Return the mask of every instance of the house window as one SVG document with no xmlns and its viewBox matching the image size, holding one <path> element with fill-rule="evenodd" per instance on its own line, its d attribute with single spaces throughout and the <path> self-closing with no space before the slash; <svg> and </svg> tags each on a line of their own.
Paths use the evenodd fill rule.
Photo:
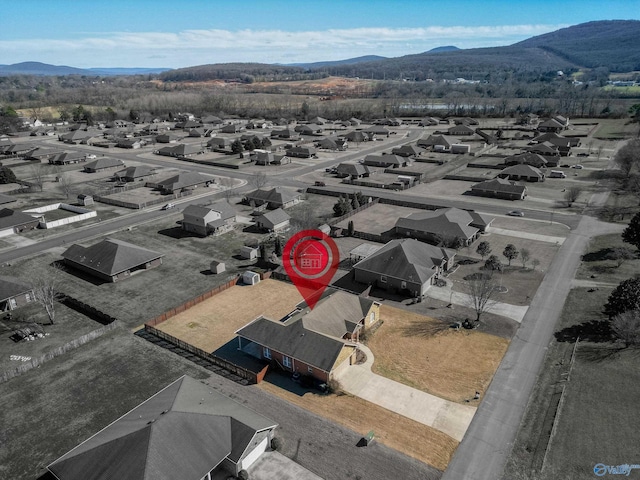
<svg viewBox="0 0 640 480">
<path fill-rule="evenodd" d="M 269 348 L 267 347 L 263 347 L 263 356 L 268 359 L 271 359 L 271 352 Z"/>
<path fill-rule="evenodd" d="M 12 309 L 16 308 L 17 304 L 16 305 L 16 300 L 14 298 L 10 298 L 9 301 L 10 309 Z"/>
<path fill-rule="evenodd" d="M 32 299 L 30 293 L 26 293 L 25 296 L 26 303 L 27 302 L 31 302 Z"/>
<path fill-rule="evenodd" d="M 375 321 L 375 313 L 373 312 L 370 313 L 370 318 L 369 323 L 374 323 Z"/>
<path fill-rule="evenodd" d="M 407 288 L 407 284 L 406 281 L 402 281 L 401 284 L 401 289 L 405 289 Z"/>
<path fill-rule="evenodd" d="M 287 356 L 283 356 L 282 361 L 284 367 L 288 368 L 292 368 L 292 362 L 291 358 Z"/>
<path fill-rule="evenodd" d="M 381 283 L 387 283 L 387 277 L 385 275 L 381 275 L 380 280 Z"/>
<path fill-rule="evenodd" d="M 313 369 L 312 367 L 308 367 L 308 372 L 309 374 L 313 374 Z"/>
</svg>

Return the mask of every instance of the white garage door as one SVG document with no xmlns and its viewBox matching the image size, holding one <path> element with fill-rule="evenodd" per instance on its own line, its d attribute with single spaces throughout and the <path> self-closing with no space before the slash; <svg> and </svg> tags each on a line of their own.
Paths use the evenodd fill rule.
<svg viewBox="0 0 640 480">
<path fill-rule="evenodd" d="M 9 228 L 11 229 L 7 229 L 0 231 L 0 239 L 1 237 L 5 237 L 11 235 L 12 235 L 15 233 L 13 228 Z"/>
<path fill-rule="evenodd" d="M 242 461 L 241 467 L 245 470 L 249 468 L 260 456 L 266 449 L 268 444 L 268 438 L 264 438 Z"/>
</svg>

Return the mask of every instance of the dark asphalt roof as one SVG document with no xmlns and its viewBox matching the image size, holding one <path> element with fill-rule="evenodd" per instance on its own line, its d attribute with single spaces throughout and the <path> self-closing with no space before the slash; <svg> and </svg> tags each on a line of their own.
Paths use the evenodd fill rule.
<svg viewBox="0 0 640 480">
<path fill-rule="evenodd" d="M 3 301 L 31 290 L 30 286 L 24 283 L 13 277 L 0 276 L 0 301 Z"/>
<path fill-rule="evenodd" d="M 7 208 L 3 208 L 5 209 L 0 209 L 0 229 L 5 229 L 33 222 L 38 220 L 32 216 L 19 211 L 14 210 Z"/>
<path fill-rule="evenodd" d="M 515 193 L 522 194 L 522 192 L 526 190 L 526 186 L 519 184 L 515 182 L 500 178 L 489 180 L 474 185 L 470 188 L 474 190 L 492 192 L 496 192 Z"/>
<path fill-rule="evenodd" d="M 414 239 L 398 239 L 389 242 L 379 250 L 356 264 L 354 268 L 395 278 L 414 283 L 425 283 L 435 274 L 434 267 L 441 264 L 444 259 L 448 259 L 455 255 L 455 251 L 427 244 Z"/>
<path fill-rule="evenodd" d="M 179 379 L 48 466 L 49 470 L 62 480 L 172 480 L 176 479 L 199 480 L 227 457 L 237 463 L 257 432 L 277 427 L 275 423 L 221 394 L 205 384 L 186 376 Z"/>
<path fill-rule="evenodd" d="M 108 157 L 103 157 L 91 162 L 86 164 L 84 168 L 86 170 L 92 169 L 97 170 L 119 166 L 124 166 L 123 161 L 119 159 Z"/>
<path fill-rule="evenodd" d="M 331 371 L 344 345 L 343 341 L 309 330 L 305 329 L 303 323 L 299 321 L 288 324 L 262 317 L 260 317 L 236 332 L 239 336 L 298 360 L 327 372 Z"/>
<path fill-rule="evenodd" d="M 68 260 L 104 274 L 111 276 L 133 268 L 164 256 L 165 255 L 119 240 L 107 238 L 96 244 L 89 247 L 85 247 L 75 244 L 68 248 L 62 255 L 64 259 Z"/>
<path fill-rule="evenodd" d="M 396 227 L 406 228 L 411 230 L 449 237 L 470 238 L 478 232 L 478 229 L 469 225 L 474 222 L 471 214 L 467 211 L 455 208 L 447 208 L 431 211 L 417 212 L 406 217 L 400 218 L 396 221 Z"/>
</svg>

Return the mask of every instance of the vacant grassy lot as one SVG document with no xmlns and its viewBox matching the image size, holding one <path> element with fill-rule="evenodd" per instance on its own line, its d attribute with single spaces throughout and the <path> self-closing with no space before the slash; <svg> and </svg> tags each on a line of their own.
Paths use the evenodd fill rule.
<svg viewBox="0 0 640 480">
<path fill-rule="evenodd" d="M 596 132 L 592 135 L 596 138 L 610 140 L 630 138 L 636 135 L 638 130 L 638 125 L 629 123 L 627 119 L 603 119 L 599 121 L 600 125 Z"/>
<path fill-rule="evenodd" d="M 378 374 L 451 401 L 462 402 L 473 397 L 475 391 L 484 392 L 488 386 L 509 344 L 507 339 L 475 331 L 449 329 L 447 323 L 415 313 L 384 305 L 381 308 L 381 318 L 385 321 L 367 342 L 375 357 L 373 369 Z"/>
<path fill-rule="evenodd" d="M 617 284 L 623 280 L 637 275 L 640 270 L 640 259 L 635 247 L 627 243 L 623 242 L 620 234 L 612 234 L 593 238 L 590 243 L 589 252 L 583 256 L 583 261 L 580 266 L 575 278 L 593 280 L 597 282 Z M 635 253 L 635 259 L 627 260 L 618 267 L 616 261 L 607 259 L 607 255 L 611 253 L 613 248 L 624 247 L 628 248 Z M 591 279 L 592 275 L 596 277 Z"/>
<path fill-rule="evenodd" d="M 421 212 L 421 210 L 417 209 L 393 205 L 378 203 L 344 220 L 336 225 L 342 228 L 347 228 L 349 221 L 353 221 L 355 230 L 375 234 L 380 234 L 393 228 L 398 218 L 406 217 L 413 213 Z"/>
<path fill-rule="evenodd" d="M 295 286 L 291 284 L 274 280 L 268 279 L 253 286 L 234 286 L 214 296 L 158 325 L 157 328 L 190 344 L 209 352 L 213 351 L 222 346 L 235 337 L 234 332 L 261 315 L 271 319 L 278 320 L 293 310 L 297 304 L 303 300 Z"/>
<path fill-rule="evenodd" d="M 8 479 L 33 479 L 42 474 L 45 466 L 174 380 L 185 374 L 204 379 L 200 369 L 177 356 L 169 354 L 122 330 L 116 330 L 73 351 L 0 385 L 0 477 Z"/>
<path fill-rule="evenodd" d="M 606 317 L 601 312 L 612 289 L 601 286 L 598 290 L 574 288 L 568 297 L 555 336 L 550 345 L 505 472 L 504 479 L 520 478 L 553 479 L 557 478 L 580 479 L 593 477 L 593 465 L 600 462 L 610 465 L 636 462 L 637 446 L 640 441 L 640 422 L 630 409 L 640 395 L 639 380 L 640 355 L 633 349 L 621 350 L 619 345 L 612 341 Z M 603 249 L 616 244 L 619 236 L 608 235 L 594 239 L 577 275 L 583 278 L 596 266 L 607 261 L 597 260 Z M 631 273 L 635 261 L 616 269 L 605 268 L 605 272 L 598 275 L 595 281 L 617 284 Z M 554 416 L 557 424 L 543 473 L 534 477 L 531 471 L 540 471 Z M 564 402 L 559 409 L 552 400 L 554 392 L 560 392 L 565 387 Z M 573 368 L 570 363 L 571 352 L 578 337 L 579 341 Z M 566 382 L 570 368 L 572 374 Z"/>
<path fill-rule="evenodd" d="M 370 430 L 375 430 L 376 440 L 388 446 L 441 470 L 445 469 L 458 445 L 457 441 L 443 433 L 354 396 L 348 395 L 319 395 L 310 393 L 300 396 L 266 381 L 259 384 L 259 388 L 282 398 L 307 410 L 353 430 L 363 435 L 367 434 Z"/>
</svg>

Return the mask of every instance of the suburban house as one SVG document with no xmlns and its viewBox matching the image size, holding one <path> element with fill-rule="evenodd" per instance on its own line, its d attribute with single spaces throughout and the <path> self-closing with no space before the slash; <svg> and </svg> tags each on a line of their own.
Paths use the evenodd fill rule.
<svg viewBox="0 0 640 480">
<path fill-rule="evenodd" d="M 415 146 L 411 145 L 403 145 L 403 146 L 392 149 L 392 154 L 397 156 L 406 157 L 416 157 L 420 155 L 423 151 L 423 150 Z"/>
<path fill-rule="evenodd" d="M 346 141 L 357 143 L 361 143 L 370 140 L 369 136 L 364 133 L 361 131 L 352 131 L 340 136 L 348 140 Z"/>
<path fill-rule="evenodd" d="M 558 146 L 550 142 L 546 141 L 531 146 L 524 149 L 529 152 L 538 154 L 542 155 L 546 157 L 560 156 L 560 150 Z"/>
<path fill-rule="evenodd" d="M 225 201 L 221 201 L 209 206 L 191 205 L 187 206 L 183 211 L 183 219 L 181 223 L 183 230 L 204 236 L 221 234 L 233 229 L 233 225 L 236 220 L 236 213 L 232 206 Z"/>
<path fill-rule="evenodd" d="M 214 151 L 220 151 L 226 153 L 231 151 L 231 146 L 238 138 L 213 137 L 208 140 L 207 145 L 208 148 Z"/>
<path fill-rule="evenodd" d="M 160 134 L 155 137 L 155 141 L 158 143 L 177 143 L 182 137 L 172 133 L 167 133 L 163 134 Z"/>
<path fill-rule="evenodd" d="M 277 130 L 273 129 L 271 132 L 270 137 L 279 139 L 288 140 L 295 140 L 299 139 L 299 134 L 295 130 L 288 128 Z"/>
<path fill-rule="evenodd" d="M 73 164 L 87 161 L 86 160 L 86 154 L 81 152 L 64 152 L 51 156 L 48 160 L 49 164 L 56 165 L 62 165 Z"/>
<path fill-rule="evenodd" d="M 188 157 L 203 153 L 203 148 L 198 144 L 176 144 L 178 145 L 164 147 L 158 150 L 157 154 L 166 156 L 177 157 Z"/>
<path fill-rule="evenodd" d="M 116 146 L 120 148 L 134 149 L 138 149 L 145 145 L 145 142 L 138 138 L 119 138 L 116 143 Z"/>
<path fill-rule="evenodd" d="M 304 135 L 322 135 L 324 129 L 323 125 L 315 124 L 303 124 L 295 126 L 294 130 L 298 133 Z"/>
<path fill-rule="evenodd" d="M 108 157 L 100 157 L 98 159 L 88 163 L 84 166 L 83 170 L 84 172 L 93 173 L 106 170 L 125 167 L 125 165 L 123 161 L 119 159 Z"/>
<path fill-rule="evenodd" d="M 134 167 L 129 167 L 123 170 L 114 173 L 114 180 L 121 182 L 130 182 L 139 181 L 144 179 L 154 174 L 156 169 L 146 166 L 136 166 Z"/>
<path fill-rule="evenodd" d="M 578 137 L 571 138 L 565 137 L 554 132 L 548 132 L 540 135 L 532 139 L 531 143 L 543 143 L 547 142 L 558 147 L 559 154 L 562 156 L 569 156 L 571 153 L 571 148 L 575 147 L 580 145 L 580 141 Z"/>
<path fill-rule="evenodd" d="M 456 125 L 448 129 L 447 132 L 448 135 L 465 136 L 470 136 L 475 134 L 475 130 L 467 125 L 461 124 L 460 125 Z"/>
<path fill-rule="evenodd" d="M 33 292 L 32 287 L 12 277 L 0 276 L 0 311 L 4 312 L 12 310 L 32 302 L 35 298 Z"/>
<path fill-rule="evenodd" d="M 254 150 L 250 155 L 250 159 L 255 161 L 256 165 L 282 165 L 291 163 L 291 160 L 288 156 L 280 154 L 276 154 L 262 150 Z"/>
<path fill-rule="evenodd" d="M 479 237 L 480 233 L 486 231 L 494 218 L 471 211 L 451 207 L 431 211 L 417 212 L 397 220 L 394 229 L 395 233 L 399 236 L 419 239 L 433 244 L 450 243 L 459 243 L 468 246 Z"/>
<path fill-rule="evenodd" d="M 206 115 L 208 116 L 204 116 L 201 120 L 203 124 L 219 125 L 223 123 L 223 121 L 220 117 L 213 115 Z"/>
<path fill-rule="evenodd" d="M 37 147 L 39 148 L 34 148 L 23 155 L 26 160 L 36 160 L 42 162 L 47 162 L 54 156 L 62 154 L 63 152 L 62 150 L 58 149 L 42 147 Z"/>
<path fill-rule="evenodd" d="M 346 138 L 334 137 L 327 137 L 315 142 L 316 149 L 317 148 L 334 151 L 343 151 L 347 149 L 348 143 Z"/>
<path fill-rule="evenodd" d="M 243 128 L 241 125 L 237 124 L 228 124 L 219 129 L 221 133 L 228 133 L 230 134 L 242 132 Z"/>
<path fill-rule="evenodd" d="M 326 124 L 331 123 L 330 121 L 322 117 L 317 116 L 309 120 L 309 124 L 325 125 Z"/>
<path fill-rule="evenodd" d="M 102 480 L 106 479 L 133 480 L 153 479 L 158 480 L 209 480 L 222 472 L 237 476 L 241 470 L 247 470 L 269 447 L 277 424 L 201 382 L 185 375 L 169 385 L 46 467 L 58 480 Z"/>
<path fill-rule="evenodd" d="M 355 264 L 353 268 L 355 281 L 361 283 L 378 287 L 386 290 L 398 292 L 413 297 L 421 297 L 436 280 L 453 266 L 455 251 L 442 247 L 438 247 L 412 239 L 397 239 L 389 242 L 381 248 L 364 259 Z"/>
<path fill-rule="evenodd" d="M 280 232 L 286 230 L 290 224 L 290 216 L 285 211 L 280 208 L 268 211 L 261 215 L 255 218 L 256 226 L 260 229 L 269 232 Z"/>
<path fill-rule="evenodd" d="M 403 123 L 401 119 L 395 118 L 384 118 L 382 119 L 377 119 L 372 123 L 375 125 L 395 126 L 399 126 Z"/>
<path fill-rule="evenodd" d="M 121 240 L 107 238 L 89 247 L 85 247 L 75 244 L 68 248 L 62 255 L 66 265 L 90 274 L 106 282 L 116 282 L 127 278 L 133 274 L 156 267 L 162 264 L 162 259 L 164 255 L 129 243 Z"/>
<path fill-rule="evenodd" d="M 556 117 L 548 119 L 538 124 L 537 129 L 541 132 L 555 132 L 557 133 L 562 131 L 568 127 L 568 119 L 560 116 L 556 116 Z"/>
<path fill-rule="evenodd" d="M 19 211 L 6 208 L 0 209 L 0 237 L 3 237 L 28 230 L 32 230 L 38 227 L 40 219 Z"/>
<path fill-rule="evenodd" d="M 372 140 L 377 137 L 389 137 L 391 132 L 387 129 L 382 126 L 378 125 L 373 126 L 363 130 L 362 131 L 369 136 L 369 139 Z"/>
<path fill-rule="evenodd" d="M 498 178 L 504 178 L 516 181 L 520 180 L 530 182 L 543 182 L 545 179 L 545 174 L 538 168 L 525 164 L 518 164 L 505 168 L 498 174 Z"/>
<path fill-rule="evenodd" d="M 311 376 L 323 382 L 327 382 L 354 363 L 360 334 L 378 322 L 380 304 L 372 300 L 340 291 L 330 290 L 318 302 L 313 310 L 309 309 L 305 303 L 298 305 L 296 309 L 278 321 L 266 318 L 261 316 L 236 332 L 241 350 L 258 358 L 272 362 L 285 370 L 307 376 Z"/>
<path fill-rule="evenodd" d="M 369 166 L 389 168 L 397 168 L 402 167 L 407 165 L 407 158 L 396 155 L 366 155 L 363 161 L 363 164 Z"/>
<path fill-rule="evenodd" d="M 523 200 L 527 194 L 527 190 L 526 186 L 510 180 L 500 178 L 496 178 L 475 184 L 471 188 L 471 192 L 476 195 L 488 197 L 512 200 Z"/>
<path fill-rule="evenodd" d="M 519 154 L 510 156 L 505 158 L 504 164 L 508 166 L 523 164 L 529 165 L 538 168 L 538 169 L 546 167 L 548 162 L 546 158 L 541 155 L 531 152 L 527 152 Z"/>
<path fill-rule="evenodd" d="M 366 165 L 362 164 L 358 162 L 342 162 L 337 166 L 336 171 L 338 177 L 343 178 L 349 177 L 354 180 L 359 178 L 368 177 L 371 173 L 370 168 Z"/>
<path fill-rule="evenodd" d="M 452 146 L 454 142 L 450 141 L 442 135 L 429 135 L 426 139 L 422 138 L 417 141 L 417 146 L 431 149 L 434 151 L 439 151 L 443 152 L 450 151 Z"/>
<path fill-rule="evenodd" d="M 299 203 L 301 195 L 295 191 L 282 187 L 275 187 L 271 189 L 258 189 L 248 193 L 244 199 L 246 203 L 251 204 L 257 207 L 266 204 L 269 209 L 283 208 L 285 209 Z"/>
<path fill-rule="evenodd" d="M 306 158 L 310 158 L 316 156 L 316 148 L 309 146 L 294 146 L 285 150 L 287 156 L 291 157 Z"/>
<path fill-rule="evenodd" d="M 178 174 L 157 182 L 151 185 L 166 194 L 170 194 L 196 188 L 199 186 L 208 186 L 215 182 L 214 178 L 195 172 L 181 172 Z"/>
<path fill-rule="evenodd" d="M 85 142 L 86 144 L 86 140 L 93 137 L 96 133 L 93 131 L 87 131 L 78 129 L 59 136 L 59 141 L 66 143 L 73 144 L 77 144 Z"/>
<path fill-rule="evenodd" d="M 431 126 L 437 126 L 439 123 L 438 119 L 431 117 L 428 117 L 421 119 L 418 124 L 418 126 L 424 127 Z"/>
</svg>

